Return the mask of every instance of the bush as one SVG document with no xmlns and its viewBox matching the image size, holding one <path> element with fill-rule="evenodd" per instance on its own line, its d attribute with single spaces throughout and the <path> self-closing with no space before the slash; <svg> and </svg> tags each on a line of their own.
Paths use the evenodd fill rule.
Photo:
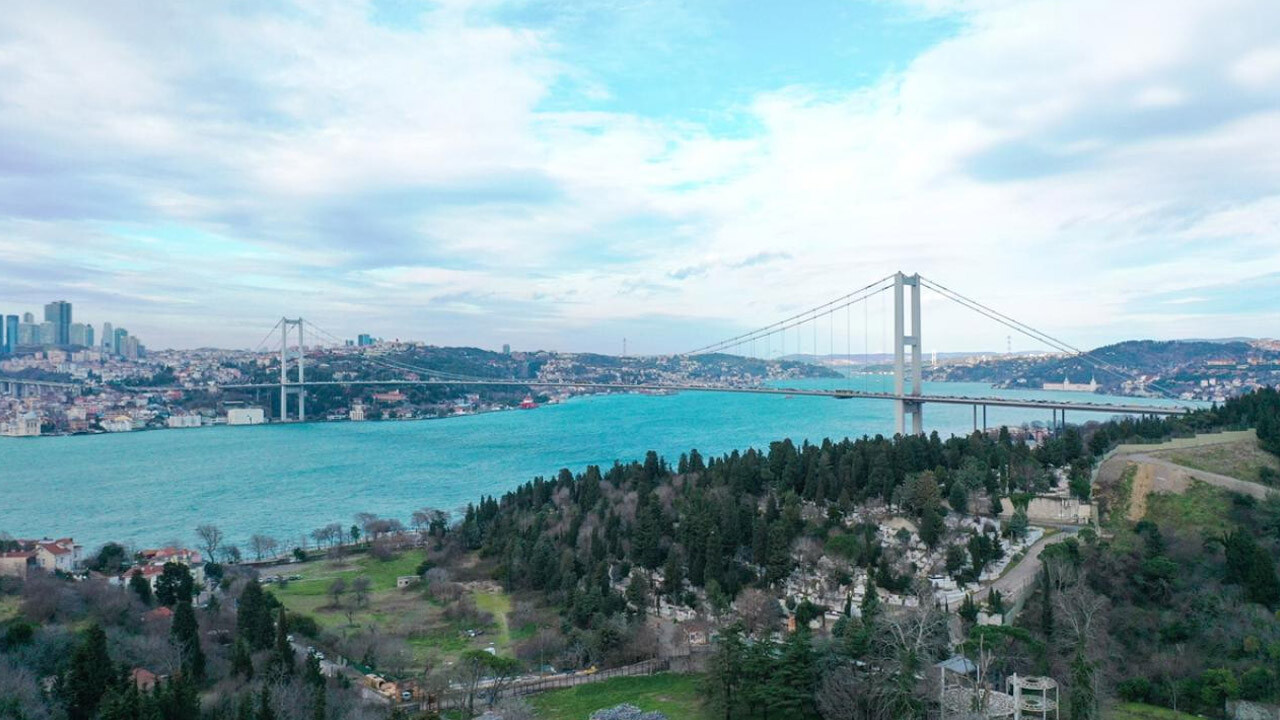
<svg viewBox="0 0 1280 720">
<path fill-rule="evenodd" d="M 1122 699 L 1128 702 L 1140 702 L 1144 703 L 1149 702 L 1152 688 L 1151 682 L 1145 678 L 1132 678 L 1120 682 L 1116 688 L 1118 696 Z"/>
<path fill-rule="evenodd" d="M 614 707 L 598 710 L 589 715 L 589 720 L 667 720 L 667 716 L 660 712 L 645 712 L 635 705 L 627 704 L 622 704 Z"/>
<path fill-rule="evenodd" d="M 303 614 L 290 614 L 289 618 L 290 628 L 299 634 L 314 639 L 319 637 L 320 632 L 320 628 L 316 620 L 312 616 Z"/>
</svg>

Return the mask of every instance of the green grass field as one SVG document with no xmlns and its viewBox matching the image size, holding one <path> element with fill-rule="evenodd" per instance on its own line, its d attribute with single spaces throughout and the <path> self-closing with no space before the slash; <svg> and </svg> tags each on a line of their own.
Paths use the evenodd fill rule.
<svg viewBox="0 0 1280 720">
<path fill-rule="evenodd" d="M 474 592 L 474 598 L 479 609 L 494 614 L 494 623 L 484 629 L 487 633 L 471 640 L 463 632 L 475 623 L 451 622 L 442 617 L 442 607 L 425 597 L 418 584 L 403 590 L 396 587 L 397 577 L 414 574 L 426 554 L 414 549 L 385 562 L 361 553 L 335 560 L 321 559 L 266 570 L 265 575 L 299 575 L 302 579 L 266 586 L 290 611 L 312 616 L 324 630 L 342 633 L 356 627 L 374 626 L 383 634 L 404 638 L 417 662 L 425 662 L 431 655 L 455 656 L 470 648 L 483 648 L 493 643 L 500 653 L 510 653 L 511 641 L 507 615 L 511 610 L 511 598 L 502 592 Z M 371 583 L 366 605 L 357 606 L 355 595 L 348 589 L 336 607 L 328 591 L 334 580 L 342 577 L 349 587 L 357 577 L 367 577 Z"/>
<path fill-rule="evenodd" d="M 1203 537 L 1222 534 L 1234 527 L 1230 520 L 1231 496 L 1228 491 L 1195 480 L 1184 494 L 1154 493 L 1149 496 L 1146 518 L 1162 526 L 1172 526 L 1181 530 L 1198 532 Z"/>
<path fill-rule="evenodd" d="M 703 707 L 697 689 L 702 676 L 661 673 L 653 676 L 617 678 L 567 689 L 543 693 L 532 697 L 531 702 L 541 720 L 586 720 L 593 711 L 629 702 L 644 710 L 662 712 L 671 720 L 712 720 L 712 714 Z"/>
<path fill-rule="evenodd" d="M 1194 720 L 1197 716 L 1174 711 L 1166 708 L 1138 703 L 1120 703 L 1103 713 L 1104 720 Z"/>
<path fill-rule="evenodd" d="M 1255 434 L 1250 430 L 1245 438 L 1232 442 L 1163 451 L 1154 454 L 1186 467 L 1211 472 L 1253 482 L 1262 482 L 1262 467 L 1280 473 L 1280 458 L 1259 449 Z"/>
</svg>

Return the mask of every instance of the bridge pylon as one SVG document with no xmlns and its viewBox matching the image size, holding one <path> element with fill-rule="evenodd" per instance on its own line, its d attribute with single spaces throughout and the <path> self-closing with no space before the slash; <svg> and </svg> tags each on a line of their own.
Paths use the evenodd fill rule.
<svg viewBox="0 0 1280 720">
<path fill-rule="evenodd" d="M 907 435 L 906 416 L 911 415 L 911 433 L 918 435 L 923 433 L 923 401 L 911 399 L 907 396 L 920 396 L 922 392 L 922 364 L 923 360 L 921 334 L 920 278 L 918 274 L 906 275 L 900 271 L 894 275 L 894 394 L 899 397 L 895 401 L 895 426 L 898 434 Z M 906 333 L 906 318 L 910 314 L 910 334 Z M 906 307 L 908 288 L 910 296 L 910 309 Z M 910 352 L 910 367 L 908 368 L 906 354 Z"/>
<path fill-rule="evenodd" d="M 292 319 L 282 318 L 280 322 L 280 394 L 279 421 L 288 420 L 288 398 L 294 395 L 297 399 L 297 421 L 305 421 L 305 351 L 303 327 L 305 321 L 301 318 Z M 290 354 L 288 345 L 291 334 L 291 328 L 296 329 L 297 342 L 296 367 L 296 382 L 289 379 L 289 368 Z"/>
</svg>

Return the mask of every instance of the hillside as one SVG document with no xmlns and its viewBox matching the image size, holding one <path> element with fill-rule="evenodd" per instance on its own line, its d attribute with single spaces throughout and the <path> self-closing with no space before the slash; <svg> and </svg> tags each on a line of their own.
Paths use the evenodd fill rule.
<svg viewBox="0 0 1280 720">
<path fill-rule="evenodd" d="M 1002 356 L 946 362 L 925 370 L 929 380 L 968 382 L 986 382 L 998 387 L 1039 389 L 1046 383 L 1061 383 L 1065 378 L 1074 383 L 1087 383 L 1095 379 L 1100 393 L 1134 395 L 1160 395 L 1163 391 L 1189 399 L 1211 400 L 1235 395 L 1252 387 L 1280 383 L 1280 353 L 1261 343 L 1237 341 L 1166 341 L 1134 340 L 1100 347 L 1083 356 Z M 1112 371 L 1098 368 L 1103 364 L 1116 368 Z"/>
</svg>

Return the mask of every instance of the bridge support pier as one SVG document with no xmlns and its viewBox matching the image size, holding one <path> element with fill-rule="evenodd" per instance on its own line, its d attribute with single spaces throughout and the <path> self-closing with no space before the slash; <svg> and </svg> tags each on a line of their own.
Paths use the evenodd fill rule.
<svg viewBox="0 0 1280 720">
<path fill-rule="evenodd" d="M 909 276 L 899 271 L 894 276 L 895 328 L 894 353 L 894 391 L 898 398 L 895 402 L 895 425 L 897 434 L 907 435 L 906 416 L 911 415 L 911 432 L 916 435 L 923 434 L 923 403 L 906 396 L 920 396 L 922 392 L 922 364 L 920 286 L 920 279 L 918 273 Z M 910 288 L 910 335 L 906 331 L 906 292 Z M 906 354 L 910 351 L 910 366 L 908 370 Z"/>
<path fill-rule="evenodd" d="M 288 420 L 288 398 L 294 395 L 297 399 L 297 421 L 305 421 L 305 377 L 304 373 L 305 353 L 302 318 L 292 319 L 282 318 L 280 324 L 281 331 L 280 360 L 280 396 L 279 421 Z M 297 378 L 296 383 L 289 381 L 289 360 L 288 343 L 291 333 L 290 328 L 295 328 L 297 336 Z"/>
</svg>

